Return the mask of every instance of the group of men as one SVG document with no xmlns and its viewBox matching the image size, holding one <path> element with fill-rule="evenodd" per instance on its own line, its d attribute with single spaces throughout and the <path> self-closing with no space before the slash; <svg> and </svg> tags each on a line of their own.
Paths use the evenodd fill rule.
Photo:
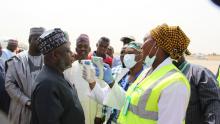
<svg viewBox="0 0 220 124">
<path fill-rule="evenodd" d="M 46 31 L 44 28 L 36 27 L 30 29 L 29 42 L 29 47 L 28 51 L 24 51 L 6 60 L 4 70 L 5 89 L 10 97 L 10 104 L 8 116 L 12 124 L 105 124 L 140 124 L 144 123 L 149 124 L 180 124 L 184 123 L 189 124 L 220 124 L 220 95 L 218 78 L 209 70 L 201 66 L 192 64 L 186 61 L 184 56 L 189 53 L 187 48 L 190 42 L 189 39 L 179 26 L 170 26 L 163 24 L 151 30 L 149 34 L 144 37 L 144 43 L 137 43 L 133 37 L 124 37 L 120 40 L 124 42 L 118 60 L 112 56 L 113 48 L 110 47 L 110 39 L 106 37 L 101 37 L 96 44 L 98 50 L 91 52 L 90 41 L 88 34 L 81 34 L 76 40 L 76 46 L 75 53 L 71 51 L 71 44 L 67 33 L 58 28 Z M 85 65 L 84 60 L 91 60 L 94 56 L 101 57 L 103 61 L 103 70 L 93 63 L 93 68 L 89 68 Z M 103 71 L 103 77 L 100 78 L 100 71 Z"/>
</svg>

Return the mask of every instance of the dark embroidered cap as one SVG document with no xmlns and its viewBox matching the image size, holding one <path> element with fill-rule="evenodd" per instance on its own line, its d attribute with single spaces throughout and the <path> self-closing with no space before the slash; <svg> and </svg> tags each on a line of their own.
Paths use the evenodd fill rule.
<svg viewBox="0 0 220 124">
<path fill-rule="evenodd" d="M 55 29 L 50 30 L 43 33 L 39 38 L 39 50 L 40 50 L 42 54 L 46 55 L 47 54 L 53 50 L 59 47 L 65 43 L 69 41 L 68 40 L 64 32 L 59 28 L 55 28 Z"/>
</svg>

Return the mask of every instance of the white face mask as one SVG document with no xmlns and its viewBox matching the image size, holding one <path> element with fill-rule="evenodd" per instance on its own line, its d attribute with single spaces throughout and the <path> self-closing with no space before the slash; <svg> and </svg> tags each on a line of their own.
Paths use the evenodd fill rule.
<svg viewBox="0 0 220 124">
<path fill-rule="evenodd" d="M 147 67 L 147 68 L 152 66 L 155 61 L 158 50 L 158 47 L 154 56 L 150 58 L 149 55 L 147 55 L 144 62 L 146 67 Z M 153 46 L 150 51 L 149 54 L 150 54 L 154 46 Z"/>
<path fill-rule="evenodd" d="M 137 55 L 133 54 L 127 54 L 125 55 L 124 56 L 124 57 L 123 61 L 125 65 L 125 67 L 129 69 L 133 67 L 134 67 L 137 62 L 135 60 L 135 56 Z"/>
<path fill-rule="evenodd" d="M 144 62 L 146 67 L 151 67 L 153 64 L 156 58 L 156 56 L 151 57 L 151 58 L 148 56 L 147 56 Z"/>
</svg>

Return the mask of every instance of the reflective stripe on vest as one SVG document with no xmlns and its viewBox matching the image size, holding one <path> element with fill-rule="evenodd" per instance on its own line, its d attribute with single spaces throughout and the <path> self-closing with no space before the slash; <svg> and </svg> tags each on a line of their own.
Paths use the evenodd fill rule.
<svg viewBox="0 0 220 124">
<path fill-rule="evenodd" d="M 146 91 L 141 97 L 139 100 L 137 107 L 136 105 L 134 105 L 130 104 L 129 109 L 129 110 L 135 114 L 140 116 L 140 117 L 148 119 L 155 120 L 155 121 L 158 120 L 158 112 L 151 111 L 147 111 L 144 109 L 142 108 L 145 108 L 147 104 L 146 100 L 147 102 L 149 98 L 153 88 L 164 79 L 169 76 L 177 72 L 174 68 L 173 70 L 170 71 L 158 80 L 146 90 Z"/>
<path fill-rule="evenodd" d="M 139 88 L 143 88 L 139 90 L 137 89 L 132 91 L 131 89 L 135 88 L 134 87 L 130 87 L 127 94 L 125 95 L 131 96 L 131 103 L 130 103 L 128 112 L 126 116 L 121 113 L 120 114 L 118 122 L 122 124 L 126 124 L 141 123 L 155 124 L 158 119 L 158 102 L 160 94 L 163 90 L 164 89 L 173 83 L 178 80 L 182 81 L 187 87 L 187 88 L 190 93 L 190 87 L 188 82 L 186 78 L 177 70 L 175 66 L 171 64 L 172 65 L 165 66 L 163 67 L 159 70 L 153 73 L 147 77 L 138 86 Z M 141 79 L 138 78 L 134 83 L 138 83 Z"/>
</svg>

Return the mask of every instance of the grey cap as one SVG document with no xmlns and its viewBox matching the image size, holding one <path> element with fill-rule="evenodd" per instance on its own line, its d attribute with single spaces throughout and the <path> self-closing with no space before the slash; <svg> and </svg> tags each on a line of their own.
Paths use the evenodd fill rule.
<svg viewBox="0 0 220 124">
<path fill-rule="evenodd" d="M 40 35 L 44 33 L 45 31 L 46 30 L 42 27 L 34 27 L 30 29 L 30 34 L 28 35 Z"/>
<path fill-rule="evenodd" d="M 123 43 L 125 39 L 127 39 L 131 41 L 135 41 L 135 38 L 132 36 L 125 36 L 120 39 Z"/>
</svg>

